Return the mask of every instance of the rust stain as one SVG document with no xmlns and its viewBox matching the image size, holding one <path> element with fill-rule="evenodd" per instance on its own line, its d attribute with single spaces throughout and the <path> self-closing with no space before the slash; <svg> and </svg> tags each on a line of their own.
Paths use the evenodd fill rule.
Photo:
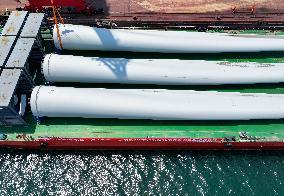
<svg viewBox="0 0 284 196">
<path fill-rule="evenodd" d="M 16 16 L 20 16 L 21 15 L 19 11 L 16 11 L 15 14 Z"/>
<path fill-rule="evenodd" d="M 20 64 L 20 60 L 14 60 L 12 63 L 14 67 L 21 65 Z M 12 73 L 12 75 L 13 75 L 13 74 Z"/>
<path fill-rule="evenodd" d="M 14 26 L 9 26 L 7 29 L 7 33 L 11 33 L 15 31 L 15 30 Z"/>
<path fill-rule="evenodd" d="M 0 100 L 1 102 L 7 99 L 7 97 L 3 94 L 0 95 Z"/>
<path fill-rule="evenodd" d="M 9 41 L 9 39 L 7 37 L 3 36 L 0 40 L 1 45 L 7 45 Z"/>
</svg>

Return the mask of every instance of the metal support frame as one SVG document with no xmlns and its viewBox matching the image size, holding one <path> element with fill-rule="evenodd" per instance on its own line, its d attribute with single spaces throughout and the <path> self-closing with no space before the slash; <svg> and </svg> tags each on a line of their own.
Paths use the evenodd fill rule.
<svg viewBox="0 0 284 196">
<path fill-rule="evenodd" d="M 2 35 L 0 38 L 0 125 L 25 125 L 26 123 L 19 114 L 18 109 L 19 105 L 15 100 L 15 95 L 29 94 L 35 85 L 31 73 L 31 69 L 34 66 L 30 59 L 35 59 L 40 62 L 44 55 L 44 51 L 40 31 L 44 18 L 44 14 L 40 13 L 31 13 L 15 11 L 10 16 L 3 30 Z"/>
</svg>

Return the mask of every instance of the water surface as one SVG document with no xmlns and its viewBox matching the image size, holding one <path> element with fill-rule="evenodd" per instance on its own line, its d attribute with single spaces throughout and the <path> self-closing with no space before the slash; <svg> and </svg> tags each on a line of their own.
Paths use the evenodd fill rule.
<svg viewBox="0 0 284 196">
<path fill-rule="evenodd" d="M 65 152 L 48 153 L 28 152 L 0 152 L 0 195 L 280 195 L 284 195 L 284 152 L 193 152 L 189 151 L 171 152 L 115 152 L 79 152 L 75 153 Z"/>
</svg>

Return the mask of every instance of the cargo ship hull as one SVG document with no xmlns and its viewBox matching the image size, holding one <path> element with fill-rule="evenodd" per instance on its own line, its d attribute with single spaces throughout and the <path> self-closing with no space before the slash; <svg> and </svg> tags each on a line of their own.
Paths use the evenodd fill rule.
<svg viewBox="0 0 284 196">
<path fill-rule="evenodd" d="M 55 138 L 53 139 L 41 139 L 34 141 L 10 141 L 0 142 L 0 147 L 6 149 L 16 149 L 39 150 L 284 150 L 284 142 L 225 142 L 220 138 L 200 138 L 196 139 L 182 138 L 115 138 Z"/>
<path fill-rule="evenodd" d="M 48 117 L 44 119 L 35 119 L 31 113 L 28 105 L 27 111 L 23 118 L 27 124 L 19 126 L 10 126 L 11 119 L 9 115 L 7 118 L 0 118 L 0 138 L 0 147 L 8 149 L 51 150 L 284 150 L 284 119 L 266 120 L 255 120 L 207 121 L 189 121 L 162 121 L 140 120 L 105 119 L 65 118 Z M 284 83 L 270 84 L 237 85 L 203 86 L 196 86 L 192 85 L 180 86 L 160 86 L 138 85 L 102 84 L 69 84 L 57 83 L 56 86 L 69 86 L 94 88 L 127 89 L 153 89 L 186 90 L 250 93 L 284 94 Z M 162 58 L 166 59 L 179 58 L 186 60 L 203 60 L 210 61 L 214 60 L 218 61 L 239 62 L 274 63 L 284 63 L 283 52 L 244 54 L 232 53 L 228 54 L 208 55 L 190 54 L 186 55 L 178 54 L 174 54 L 163 56 L 156 53 L 145 54 L 96 52 L 95 55 L 103 57 L 143 58 Z M 94 53 L 78 51 L 69 51 L 68 55 L 85 56 L 89 56 L 93 57 Z M 53 44 L 49 41 L 45 41 L 47 47 Z M 44 81 L 40 81 L 37 85 L 44 84 Z M 7 68 L 6 72 L 11 70 L 13 68 Z M 19 111 L 12 111 L 18 115 Z M 54 52 L 54 50 L 51 47 L 50 52 Z M 12 102 L 16 102 L 13 96 Z M 262 32 L 252 32 L 257 34 Z M 3 80 L 4 84 L 8 84 Z"/>
</svg>

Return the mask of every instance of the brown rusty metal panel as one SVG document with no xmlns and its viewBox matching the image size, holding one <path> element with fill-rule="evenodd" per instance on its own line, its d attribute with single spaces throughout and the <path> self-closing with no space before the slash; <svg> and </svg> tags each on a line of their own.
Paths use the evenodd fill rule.
<svg viewBox="0 0 284 196">
<path fill-rule="evenodd" d="M 0 2 L 0 11 L 5 11 L 5 9 L 12 10 L 12 11 L 16 9 L 18 7 L 22 7 L 27 4 L 29 4 L 28 0 L 0 0 L 1 4 Z"/>
<path fill-rule="evenodd" d="M 263 11 L 273 10 L 284 11 L 284 5 L 283 0 L 255 0 L 251 1 L 245 0 L 119 0 L 121 1 L 113 0 L 85 0 L 90 4 L 97 8 L 103 8 L 106 14 L 123 14 L 148 12 L 161 13 L 203 13 L 222 12 L 231 11 L 232 8 L 239 9 L 247 9 L 248 11 L 254 7 L 256 10 Z"/>
</svg>

